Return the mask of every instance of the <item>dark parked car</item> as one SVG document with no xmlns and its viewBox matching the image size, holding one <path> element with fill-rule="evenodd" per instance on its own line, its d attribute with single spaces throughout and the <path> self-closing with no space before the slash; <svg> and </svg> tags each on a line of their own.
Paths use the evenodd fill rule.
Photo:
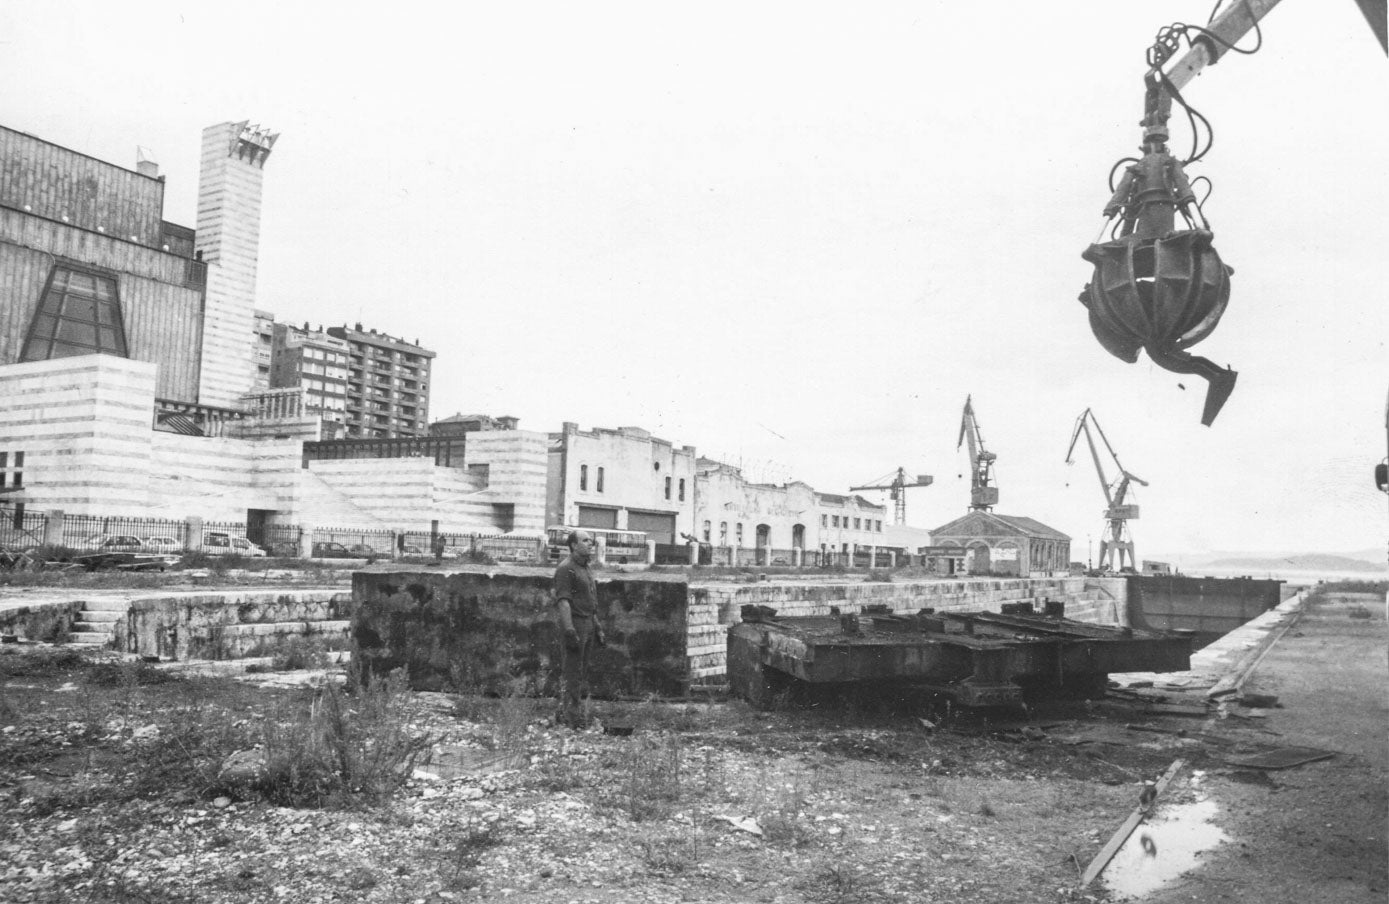
<svg viewBox="0 0 1389 904">
<path fill-rule="evenodd" d="M 312 558 L 336 558 L 367 559 L 369 563 L 376 558 L 375 552 L 368 547 L 362 546 L 356 546 L 349 548 L 340 543 L 332 541 L 314 542 L 312 549 Z"/>
</svg>

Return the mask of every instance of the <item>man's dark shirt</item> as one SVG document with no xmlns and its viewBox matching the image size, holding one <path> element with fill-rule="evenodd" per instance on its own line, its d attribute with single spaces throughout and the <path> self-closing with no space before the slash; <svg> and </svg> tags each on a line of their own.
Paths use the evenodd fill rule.
<svg viewBox="0 0 1389 904">
<path fill-rule="evenodd" d="M 554 596 L 556 601 L 563 599 L 569 600 L 571 615 L 581 617 L 592 617 L 596 611 L 596 583 L 587 565 L 581 565 L 570 555 L 557 568 L 554 578 Z"/>
</svg>

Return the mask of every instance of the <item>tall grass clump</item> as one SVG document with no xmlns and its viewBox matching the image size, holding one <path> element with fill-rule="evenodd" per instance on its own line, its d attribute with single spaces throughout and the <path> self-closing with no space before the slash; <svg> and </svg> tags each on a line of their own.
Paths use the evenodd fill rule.
<svg viewBox="0 0 1389 904">
<path fill-rule="evenodd" d="M 407 721 L 408 681 L 403 668 L 369 681 L 355 668 L 344 688 L 330 684 L 323 687 L 305 715 L 268 719 L 263 740 L 263 768 L 250 787 L 272 803 L 290 806 L 322 806 L 346 802 L 351 798 L 379 799 L 400 787 L 410 778 L 416 765 L 426 762 L 433 738 L 410 733 Z"/>
</svg>

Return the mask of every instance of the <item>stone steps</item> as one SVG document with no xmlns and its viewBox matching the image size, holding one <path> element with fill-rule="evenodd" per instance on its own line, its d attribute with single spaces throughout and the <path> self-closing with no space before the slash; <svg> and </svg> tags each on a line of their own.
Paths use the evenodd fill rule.
<svg viewBox="0 0 1389 904">
<path fill-rule="evenodd" d="M 78 613 L 69 636 L 69 643 L 86 646 L 107 647 L 113 645 L 117 623 L 128 613 L 129 601 L 121 599 L 97 599 L 82 601 L 82 608 Z"/>
<path fill-rule="evenodd" d="M 68 636 L 68 643 L 77 645 L 106 647 L 114 640 L 114 631 L 90 631 L 80 630 L 80 623 L 74 625 L 75 630 L 71 631 Z"/>
</svg>

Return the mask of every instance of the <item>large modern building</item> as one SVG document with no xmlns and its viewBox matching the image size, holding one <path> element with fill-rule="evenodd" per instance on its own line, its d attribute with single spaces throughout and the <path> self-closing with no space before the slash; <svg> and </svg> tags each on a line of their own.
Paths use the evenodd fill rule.
<svg viewBox="0 0 1389 904">
<path fill-rule="evenodd" d="M 14 130 L 0 127 L 0 356 L 0 365 L 101 354 L 160 364 L 155 386 L 156 398 L 186 405 L 200 402 L 201 359 L 208 264 L 196 258 L 189 230 L 163 220 L 164 182 L 153 163 L 143 162 L 138 170 L 125 169 Z"/>
<path fill-rule="evenodd" d="M 277 324 L 254 304 L 262 171 L 276 136 L 243 123 L 224 123 L 204 131 L 197 231 L 163 220 L 164 181 L 149 160 L 130 170 L 13 130 L 0 127 L 0 475 L 7 517 L 22 507 L 52 514 L 215 519 L 255 525 L 342 526 L 379 529 L 526 532 L 538 536 L 544 527 L 546 436 L 517 430 L 476 432 L 444 464 L 410 449 L 400 457 L 306 454 L 307 443 L 323 446 L 325 420 L 348 419 L 347 385 L 358 384 L 357 421 L 374 435 L 424 435 L 431 351 L 376 333 L 344 330 L 345 336 Z"/>
<path fill-rule="evenodd" d="M 327 334 L 348 343 L 349 363 L 346 410 L 347 436 L 382 438 L 427 436 L 429 390 L 431 365 L 435 353 L 419 345 L 373 330 L 364 330 L 358 322 L 354 327 L 329 327 Z"/>
</svg>

